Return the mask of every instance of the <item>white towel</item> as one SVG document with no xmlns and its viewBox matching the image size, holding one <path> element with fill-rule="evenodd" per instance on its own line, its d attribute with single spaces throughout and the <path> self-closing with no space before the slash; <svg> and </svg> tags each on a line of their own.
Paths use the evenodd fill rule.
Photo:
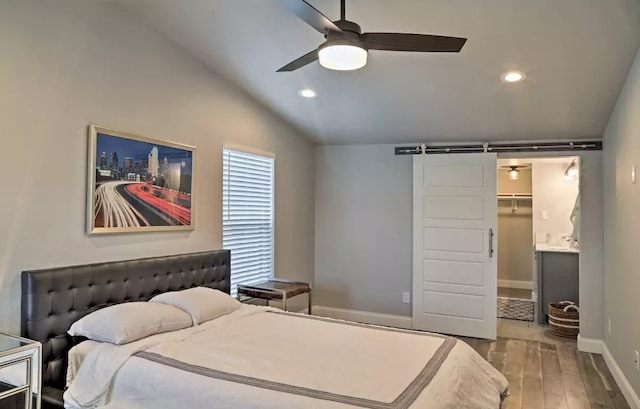
<svg viewBox="0 0 640 409">
<path fill-rule="evenodd" d="M 578 193 L 572 212 L 570 216 L 570 220 L 573 225 L 573 230 L 572 235 L 574 244 L 578 243 L 579 239 L 580 229 L 580 193 Z"/>
</svg>

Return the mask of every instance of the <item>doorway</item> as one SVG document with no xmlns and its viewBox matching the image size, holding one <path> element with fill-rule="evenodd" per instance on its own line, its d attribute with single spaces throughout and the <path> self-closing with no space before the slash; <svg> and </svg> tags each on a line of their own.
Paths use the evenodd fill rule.
<svg viewBox="0 0 640 409">
<path fill-rule="evenodd" d="M 498 159 L 498 283 L 497 296 L 498 336 L 514 336 L 513 332 L 529 333 L 533 340 L 548 332 L 547 303 L 568 300 L 579 304 L 578 290 L 579 218 L 579 157 Z"/>
</svg>

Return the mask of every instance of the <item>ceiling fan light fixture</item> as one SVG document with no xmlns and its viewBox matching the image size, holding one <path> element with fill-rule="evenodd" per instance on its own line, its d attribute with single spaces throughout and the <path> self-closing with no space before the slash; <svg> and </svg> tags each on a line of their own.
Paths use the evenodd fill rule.
<svg viewBox="0 0 640 409">
<path fill-rule="evenodd" d="M 340 0 L 340 20 L 332 21 L 315 7 L 307 0 L 276 0 L 282 7 L 295 15 L 324 36 L 326 42 L 318 48 L 303 55 L 278 69 L 277 72 L 292 72 L 315 62 L 319 60 L 321 66 L 328 69 L 344 71 L 356 70 L 367 65 L 368 51 L 373 50 L 422 53 L 459 53 L 467 42 L 467 38 L 425 34 L 382 32 L 362 32 L 361 27 L 356 23 L 346 19 L 346 0 Z"/>
<path fill-rule="evenodd" d="M 322 66 L 328 69 L 343 71 L 357 70 L 365 66 L 367 62 L 368 53 L 366 49 L 355 43 L 337 42 L 328 42 L 320 46 L 318 53 L 319 61 Z"/>
</svg>

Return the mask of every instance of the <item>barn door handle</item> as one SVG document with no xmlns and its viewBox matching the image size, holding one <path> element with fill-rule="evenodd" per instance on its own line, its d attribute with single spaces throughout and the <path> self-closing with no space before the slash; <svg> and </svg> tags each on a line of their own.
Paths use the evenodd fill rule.
<svg viewBox="0 0 640 409">
<path fill-rule="evenodd" d="M 489 230 L 489 257 L 493 257 L 494 252 L 493 243 L 493 239 L 494 235 L 493 230 L 491 227 Z"/>
</svg>

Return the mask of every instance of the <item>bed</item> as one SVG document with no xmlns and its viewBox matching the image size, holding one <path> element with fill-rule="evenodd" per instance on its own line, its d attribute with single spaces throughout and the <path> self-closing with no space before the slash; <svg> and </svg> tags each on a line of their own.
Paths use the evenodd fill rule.
<svg viewBox="0 0 640 409">
<path fill-rule="evenodd" d="M 88 340 L 76 344 L 66 333 L 72 324 L 89 313 L 111 305 L 132 301 L 147 301 L 156 294 L 202 286 L 230 292 L 230 255 L 228 251 L 210 252 L 23 272 L 22 335 L 43 343 L 43 402 L 45 408 L 64 407 L 63 393 L 69 376 L 69 388 L 65 394 L 67 407 L 148 408 L 202 407 L 231 408 L 299 408 L 446 409 L 451 408 L 498 409 L 507 389 L 507 380 L 465 343 L 442 335 L 367 325 L 299 314 L 285 313 L 272 308 L 243 305 L 236 311 L 196 326 L 152 336 L 120 346 Z"/>
</svg>

